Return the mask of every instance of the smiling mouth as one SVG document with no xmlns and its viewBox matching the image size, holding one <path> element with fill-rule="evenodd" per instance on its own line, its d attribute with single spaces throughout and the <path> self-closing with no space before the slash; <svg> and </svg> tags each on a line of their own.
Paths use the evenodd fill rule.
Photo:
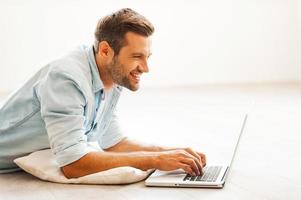
<svg viewBox="0 0 301 200">
<path fill-rule="evenodd" d="M 140 78 L 141 74 L 137 72 L 131 72 L 130 74 L 133 80 L 134 80 L 138 83 L 140 80 Z"/>
</svg>

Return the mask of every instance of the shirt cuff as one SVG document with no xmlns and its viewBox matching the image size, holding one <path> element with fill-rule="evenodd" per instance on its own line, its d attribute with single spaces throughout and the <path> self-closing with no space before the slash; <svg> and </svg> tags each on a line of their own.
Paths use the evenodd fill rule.
<svg viewBox="0 0 301 200">
<path fill-rule="evenodd" d="M 125 136 L 120 134 L 121 135 L 117 135 L 113 138 L 107 139 L 105 139 L 99 143 L 99 144 L 102 149 L 106 149 L 111 147 L 115 145 L 125 138 Z"/>
<path fill-rule="evenodd" d="M 54 155 L 56 160 L 59 165 L 59 167 L 62 167 L 74 162 L 78 160 L 87 154 L 91 152 L 96 151 L 95 149 L 89 147 L 87 142 L 83 143 L 79 143 L 69 147 L 55 154 Z"/>
</svg>

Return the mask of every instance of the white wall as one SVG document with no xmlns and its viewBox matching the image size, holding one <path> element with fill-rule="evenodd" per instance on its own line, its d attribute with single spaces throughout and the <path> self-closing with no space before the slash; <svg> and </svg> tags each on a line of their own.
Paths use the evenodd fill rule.
<svg viewBox="0 0 301 200">
<path fill-rule="evenodd" d="M 299 74 L 299 78 L 301 75 L 301 0 L 296 0 L 295 13 L 297 20 L 297 35 L 298 35 L 296 44 L 297 48 L 296 57 L 296 65 L 298 69 L 297 73 Z M 300 78 L 298 79 L 300 80 Z"/>
<path fill-rule="evenodd" d="M 65 53 L 81 43 L 93 43 L 93 33 L 98 18 L 123 7 L 131 7 L 147 17 L 153 22 L 156 28 L 156 32 L 153 38 L 153 55 L 150 61 L 151 73 L 144 76 L 143 84 L 147 86 L 160 85 L 216 83 L 232 82 L 277 81 L 301 80 L 300 39 L 300 13 L 301 9 L 298 0 L 238 0 L 158 1 L 141 1 L 137 0 L 117 1 L 89 0 L 0 0 L 0 91 L 8 91 L 17 87 L 43 64 Z"/>
</svg>

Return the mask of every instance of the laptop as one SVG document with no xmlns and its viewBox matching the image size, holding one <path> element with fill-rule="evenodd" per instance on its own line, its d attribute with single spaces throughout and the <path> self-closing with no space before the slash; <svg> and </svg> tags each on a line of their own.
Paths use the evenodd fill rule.
<svg viewBox="0 0 301 200">
<path fill-rule="evenodd" d="M 240 131 L 230 163 L 230 165 L 222 164 L 213 164 L 207 165 L 203 169 L 203 174 L 199 176 L 192 176 L 186 173 L 182 169 L 171 171 L 166 171 L 156 170 L 146 179 L 145 184 L 147 186 L 173 187 L 185 187 L 208 188 L 223 188 L 228 174 L 231 166 L 233 162 L 237 149 L 247 118 L 247 114 L 244 114 L 241 126 Z"/>
</svg>

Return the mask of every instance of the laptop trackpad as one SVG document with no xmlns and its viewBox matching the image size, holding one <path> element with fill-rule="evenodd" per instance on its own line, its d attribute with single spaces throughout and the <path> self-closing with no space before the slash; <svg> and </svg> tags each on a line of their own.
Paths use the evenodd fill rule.
<svg viewBox="0 0 301 200">
<path fill-rule="evenodd" d="M 180 178 L 184 179 L 184 178 L 186 175 L 185 171 L 181 169 L 177 169 L 179 170 L 168 171 L 164 171 L 156 170 L 152 175 L 152 177 L 166 177 L 164 178 L 168 177 L 169 180 L 172 179 L 176 178 L 178 180 Z"/>
</svg>

